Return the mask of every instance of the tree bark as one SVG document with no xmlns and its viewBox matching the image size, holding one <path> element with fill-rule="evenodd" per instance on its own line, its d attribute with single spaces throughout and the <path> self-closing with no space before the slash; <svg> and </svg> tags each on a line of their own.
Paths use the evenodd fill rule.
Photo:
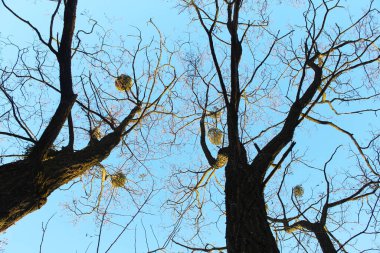
<svg viewBox="0 0 380 253">
<path fill-rule="evenodd" d="M 120 124 L 113 132 L 107 135 L 98 142 L 92 142 L 85 148 L 76 152 L 59 151 L 57 155 L 49 159 L 38 162 L 31 158 L 7 164 L 0 166 L 0 232 L 5 230 L 26 215 L 42 207 L 46 202 L 49 195 L 61 186 L 82 175 L 93 166 L 105 159 L 120 141 L 126 128 L 140 106 L 136 106 L 131 112 Z"/>
<path fill-rule="evenodd" d="M 227 222 L 226 233 L 227 249 L 229 253 L 251 253 L 256 252 L 275 253 L 279 252 L 277 245 L 270 228 L 267 218 L 265 203 L 262 185 L 249 169 L 248 165 L 240 164 L 238 168 L 232 168 L 228 164 L 226 168 L 226 206 Z"/>
<path fill-rule="evenodd" d="M 227 228 L 226 232 L 227 248 L 229 253 L 272 252 L 279 252 L 268 222 L 265 208 L 264 189 L 264 178 L 269 167 L 280 152 L 292 139 L 296 128 L 300 122 L 299 118 L 303 110 L 312 99 L 321 83 L 321 69 L 315 68 L 315 75 L 313 81 L 300 99 L 294 102 L 289 111 L 283 127 L 279 133 L 268 142 L 253 160 L 249 166 L 243 144 L 236 143 L 236 139 L 233 134 L 238 134 L 237 121 L 237 112 L 228 106 L 228 126 L 230 147 L 231 149 L 229 160 L 226 169 L 226 210 Z"/>
<path fill-rule="evenodd" d="M 42 160 L 49 148 L 50 148 L 60 132 L 71 111 L 72 106 L 75 102 L 77 96 L 73 93 L 73 86 L 71 66 L 71 48 L 75 27 L 77 0 L 68 0 L 65 5 L 64 14 L 64 22 L 61 39 L 58 51 L 56 54 L 57 59 L 59 63 L 60 75 L 59 79 L 60 81 L 60 91 L 61 93 L 60 102 L 52 118 L 42 134 L 40 138 L 33 148 L 30 154 L 30 158 L 36 161 Z"/>
<path fill-rule="evenodd" d="M 327 233 L 323 228 L 324 227 L 318 227 L 318 228 L 313 230 L 313 231 L 315 234 L 323 253 L 335 253 L 337 252 L 330 238 Z"/>
</svg>

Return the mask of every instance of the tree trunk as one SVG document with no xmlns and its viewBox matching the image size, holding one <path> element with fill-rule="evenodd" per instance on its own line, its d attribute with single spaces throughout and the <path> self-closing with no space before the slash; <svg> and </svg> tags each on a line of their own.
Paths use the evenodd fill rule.
<svg viewBox="0 0 380 253">
<path fill-rule="evenodd" d="M 137 111 L 141 108 L 137 105 L 112 133 L 110 133 L 97 142 L 91 142 L 88 146 L 81 150 L 76 152 L 69 152 L 65 150 L 60 151 L 51 158 L 41 161 L 35 161 L 35 159 L 31 158 L 7 164 L 0 166 L 0 232 L 5 230 L 26 215 L 42 207 L 46 202 L 49 195 L 58 188 L 83 174 L 92 167 L 105 159 L 120 141 L 125 132 L 125 129 L 132 119 Z"/>
<path fill-rule="evenodd" d="M 1 166 L 0 177 L 0 232 L 5 230 L 26 215 L 42 207 L 46 202 L 49 195 L 56 189 L 73 179 L 81 175 L 91 167 L 91 163 L 71 164 L 66 162 L 72 158 L 72 154 L 63 154 L 58 157 L 44 162 L 39 165 L 32 160 L 25 160 Z M 97 162 L 93 160 L 93 166 Z M 67 163 L 66 166 L 61 163 Z M 58 163 L 55 166 L 54 162 Z"/>
<path fill-rule="evenodd" d="M 263 192 L 262 185 L 257 178 L 253 177 L 253 173 L 249 170 L 247 165 L 239 164 L 239 168 L 232 168 L 231 163 L 226 166 L 226 206 L 227 222 L 226 233 L 227 249 L 229 253 L 266 253 L 279 252 L 277 245 L 270 228 L 267 217 Z"/>
<path fill-rule="evenodd" d="M 319 227 L 313 231 L 315 234 L 323 253 L 335 253 L 337 252 L 330 238 L 327 233 L 322 227 Z"/>
</svg>

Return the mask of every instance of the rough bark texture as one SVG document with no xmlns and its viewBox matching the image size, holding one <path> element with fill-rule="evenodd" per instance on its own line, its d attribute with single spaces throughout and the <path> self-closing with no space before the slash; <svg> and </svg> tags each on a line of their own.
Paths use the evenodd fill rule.
<svg viewBox="0 0 380 253">
<path fill-rule="evenodd" d="M 228 15 L 227 27 L 231 37 L 231 60 L 230 64 L 231 76 L 231 88 L 230 101 L 226 101 L 227 111 L 228 136 L 229 148 L 229 159 L 226 168 L 226 184 L 225 188 L 226 208 L 226 235 L 227 249 L 229 253 L 274 252 L 279 252 L 276 243 L 269 226 L 265 209 L 264 190 L 262 186 L 261 177 L 257 177 L 257 168 L 252 168 L 248 165 L 247 156 L 244 146 L 240 143 L 239 128 L 239 107 L 241 94 L 241 90 L 239 80 L 239 65 L 242 54 L 242 46 L 238 36 L 239 20 L 239 12 L 241 7 L 242 1 L 238 0 L 229 4 L 227 9 Z M 267 164 L 260 164 L 262 169 Z"/>
<path fill-rule="evenodd" d="M 296 128 L 300 122 L 300 117 L 303 111 L 315 95 L 321 83 L 321 71 L 313 62 L 309 62 L 311 68 L 312 67 L 315 73 L 313 82 L 308 87 L 302 96 L 293 103 L 281 131 L 266 144 L 255 157 L 250 165 L 248 165 L 247 158 L 244 147 L 238 140 L 238 106 L 228 106 L 228 129 L 230 148 L 230 154 L 229 161 L 226 168 L 226 213 L 227 225 L 226 232 L 227 248 L 229 253 L 268 252 L 279 252 L 276 242 L 269 225 L 265 208 L 264 189 L 264 183 L 266 172 L 276 157 L 282 150 L 287 145 L 291 142 Z M 238 83 L 232 83 L 232 85 L 238 86 Z"/>
<path fill-rule="evenodd" d="M 251 174 L 248 167 L 243 165 L 238 168 L 232 168 L 227 165 L 226 172 L 226 201 L 227 223 L 226 231 L 227 247 L 229 253 L 240 253 L 265 252 L 270 253 L 279 251 L 275 240 L 270 229 L 265 208 L 265 202 L 262 188 L 260 183 Z"/>
<path fill-rule="evenodd" d="M 120 142 L 126 127 L 135 114 L 139 107 L 135 107 L 128 116 L 121 123 L 115 131 L 107 135 L 98 142 L 92 142 L 85 148 L 76 152 L 71 152 L 63 151 L 59 152 L 53 157 L 43 161 L 37 162 L 32 158 L 0 166 L 0 232 L 5 230 L 26 215 L 42 207 L 46 202 L 49 195 L 58 188 L 84 173 L 93 166 L 108 157 L 113 148 Z"/>
<path fill-rule="evenodd" d="M 47 46 L 56 57 L 59 64 L 59 70 L 60 100 L 55 112 L 38 140 L 32 148 L 26 159 L 0 166 L 0 232 L 5 230 L 26 215 L 42 207 L 46 202 L 49 195 L 58 188 L 84 173 L 92 167 L 106 158 L 126 133 L 125 129 L 135 115 L 137 111 L 141 110 L 141 105 L 136 106 L 114 131 L 98 141 L 93 139 L 83 150 L 73 152 L 74 135 L 72 118 L 70 116 L 71 110 L 76 100 L 76 96 L 73 90 L 72 69 L 71 63 L 72 57 L 72 42 L 75 29 L 76 12 L 78 0 L 66 0 L 64 4 L 63 26 L 61 38 L 57 50 L 51 45 L 52 37 L 50 37 L 49 42 L 45 42 L 36 28 L 32 27 L 37 33 L 42 43 Z M 49 151 L 60 132 L 67 119 L 69 124 L 69 145 L 60 151 L 49 154 Z M 25 23 L 30 24 L 15 13 L 2 1 L 5 7 L 18 18 Z"/>
<path fill-rule="evenodd" d="M 71 48 L 75 25 L 77 4 L 78 0 L 67 0 L 64 4 L 64 21 L 60 43 L 57 52 L 51 45 L 51 36 L 48 43 L 44 41 L 37 29 L 32 27 L 37 32 L 42 43 L 46 45 L 56 57 L 59 64 L 60 74 L 60 101 L 55 112 L 41 136 L 32 148 L 27 158 L 22 160 L 0 166 L 0 231 L 3 231 L 20 219 L 29 213 L 39 208 L 45 204 L 47 198 L 54 190 L 78 176 L 82 174 L 92 166 L 98 162 L 106 158 L 114 146 L 120 141 L 121 133 L 124 129 L 128 121 L 129 117 L 121 123 L 118 130 L 102 139 L 99 143 L 93 144 L 78 152 L 68 152 L 69 150 L 58 152 L 52 157 L 46 158 L 49 150 L 59 134 L 65 122 L 70 114 L 72 107 L 76 100 L 76 96 L 73 91 L 73 85 L 71 69 Z M 2 2 L 8 10 L 25 23 L 30 24 L 21 18 Z M 70 139 L 74 139 L 73 132 L 70 132 Z"/>
</svg>

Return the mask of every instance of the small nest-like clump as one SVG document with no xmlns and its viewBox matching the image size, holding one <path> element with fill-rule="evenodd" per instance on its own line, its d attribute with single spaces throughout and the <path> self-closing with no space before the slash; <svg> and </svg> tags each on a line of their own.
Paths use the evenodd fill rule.
<svg viewBox="0 0 380 253">
<path fill-rule="evenodd" d="M 223 132 L 217 128 L 210 128 L 208 132 L 208 137 L 211 143 L 215 145 L 220 145 L 222 142 L 223 136 Z"/>
<path fill-rule="evenodd" d="M 111 183 L 114 188 L 119 188 L 124 187 L 125 183 L 126 183 L 127 179 L 124 173 L 120 172 L 118 172 L 112 175 L 111 176 Z"/>
<path fill-rule="evenodd" d="M 102 138 L 102 134 L 99 126 L 95 127 L 91 132 L 91 139 L 95 139 L 98 140 Z"/>
<path fill-rule="evenodd" d="M 133 82 L 132 78 L 130 76 L 123 74 L 119 76 L 118 76 L 115 81 L 115 87 L 120 91 L 128 91 L 132 88 Z"/>
<path fill-rule="evenodd" d="M 219 151 L 216 159 L 215 166 L 216 168 L 220 168 L 225 166 L 227 164 L 228 160 L 228 152 L 223 151 Z"/>
<path fill-rule="evenodd" d="M 298 185 L 293 188 L 293 193 L 295 197 L 302 197 L 304 193 L 304 190 L 302 186 L 300 185 Z"/>
</svg>

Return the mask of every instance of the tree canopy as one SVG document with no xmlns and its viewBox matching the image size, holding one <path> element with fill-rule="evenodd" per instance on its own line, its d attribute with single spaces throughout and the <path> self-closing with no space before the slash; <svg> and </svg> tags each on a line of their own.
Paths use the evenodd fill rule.
<svg viewBox="0 0 380 253">
<path fill-rule="evenodd" d="M 356 3 L 338 0 L 298 1 L 271 3 L 264 0 L 178 0 L 175 4 L 180 16 L 189 20 L 188 31 L 174 35 L 166 32 L 153 20 L 148 21 L 149 33 L 135 27 L 123 34 L 116 34 L 90 15 L 86 24 L 77 25 L 78 0 L 59 0 L 54 3 L 45 28 L 37 27 L 7 1 L 2 0 L 2 7 L 35 35 L 26 46 L 9 38 L 1 37 L 1 47 L 12 52 L 11 60 L 3 61 L 0 66 L 1 117 L 0 138 L 8 143 L 1 146 L 0 185 L 0 229 L 4 231 L 28 214 L 42 208 L 52 192 L 70 190 L 77 196 L 65 209 L 78 217 L 93 216 L 98 225 L 91 251 L 112 252 L 124 233 L 130 233 L 136 217 L 162 219 L 164 227 L 150 226 L 151 232 L 135 235 L 146 239 L 146 247 L 131 249 L 137 252 L 291 252 L 376 252 L 380 246 L 373 242 L 379 234 L 380 158 L 378 111 L 379 97 L 380 49 L 379 3 L 375 1 Z M 102 239 L 106 226 L 114 226 L 117 232 L 106 246 Z M 40 252 L 46 235 L 50 231 L 44 226 Z M 131 217 L 120 226 L 119 217 Z"/>
</svg>

